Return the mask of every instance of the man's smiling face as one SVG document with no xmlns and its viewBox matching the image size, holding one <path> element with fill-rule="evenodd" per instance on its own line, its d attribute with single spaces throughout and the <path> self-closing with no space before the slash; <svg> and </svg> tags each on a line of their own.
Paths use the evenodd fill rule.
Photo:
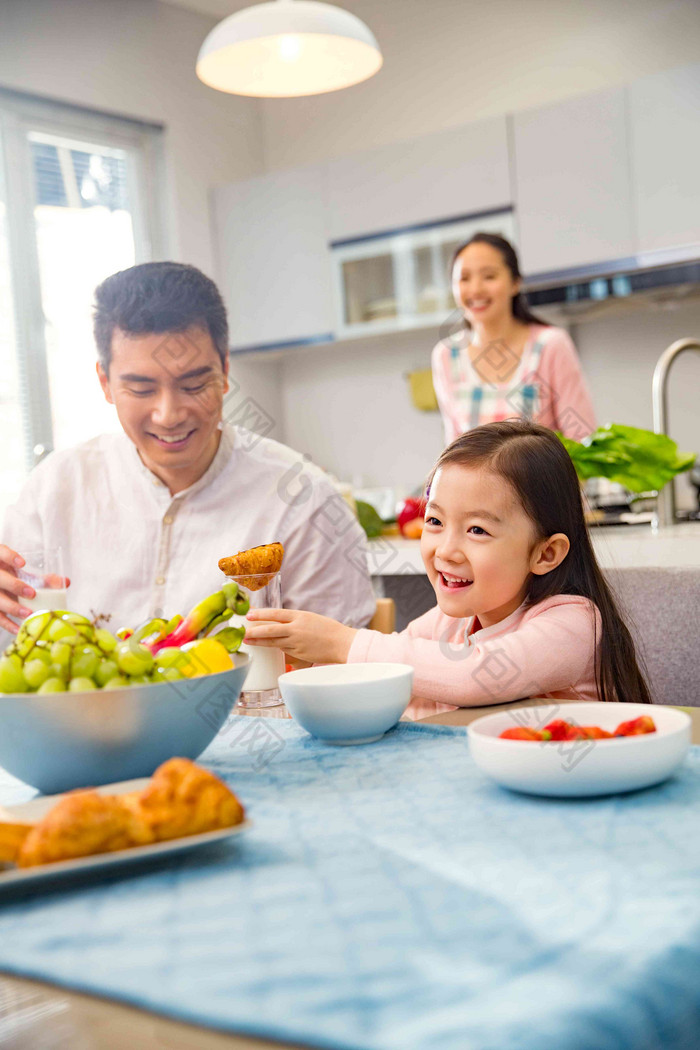
<svg viewBox="0 0 700 1050">
<path fill-rule="evenodd" d="M 137 449 L 144 464 L 169 487 L 173 494 L 188 487 L 203 475 L 212 461 L 218 447 L 224 394 L 228 388 L 227 375 L 209 332 L 199 327 L 191 327 L 183 332 L 130 335 L 117 328 L 112 337 L 110 367 L 107 375 L 99 364 L 98 374 L 107 402 L 114 404 L 122 427 Z"/>
</svg>

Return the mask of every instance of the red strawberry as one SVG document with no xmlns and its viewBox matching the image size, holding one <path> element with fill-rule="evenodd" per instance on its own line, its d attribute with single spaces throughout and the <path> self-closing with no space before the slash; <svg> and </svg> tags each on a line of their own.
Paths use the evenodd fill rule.
<svg viewBox="0 0 700 1050">
<path fill-rule="evenodd" d="M 507 729 L 500 734 L 500 738 L 515 740 L 542 740 L 544 735 L 540 732 L 526 727 L 519 727 L 517 728 Z"/>
<path fill-rule="evenodd" d="M 557 741 L 562 740 L 571 739 L 571 731 L 573 727 L 567 722 L 561 719 L 556 719 L 544 727 L 544 731 L 551 734 L 550 739 Z"/>
<path fill-rule="evenodd" d="M 642 716 L 619 724 L 614 734 L 616 736 L 625 736 L 642 735 L 655 732 L 656 728 L 654 721 L 650 716 Z"/>
</svg>

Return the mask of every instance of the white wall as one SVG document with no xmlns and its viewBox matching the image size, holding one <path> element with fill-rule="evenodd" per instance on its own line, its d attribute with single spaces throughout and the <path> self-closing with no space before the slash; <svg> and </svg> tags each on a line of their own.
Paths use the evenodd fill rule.
<svg viewBox="0 0 700 1050">
<path fill-rule="evenodd" d="M 432 334 L 409 332 L 385 337 L 380 341 L 358 340 L 343 346 L 292 352 L 281 364 L 281 383 L 285 441 L 340 478 L 360 486 L 393 486 L 403 495 L 421 484 L 444 444 L 439 414 L 418 411 L 411 405 L 405 372 L 429 366 Z"/>
<path fill-rule="evenodd" d="M 166 221 L 170 231 L 169 256 L 195 265 L 215 276 L 208 194 L 212 186 L 250 176 L 261 170 L 260 110 L 257 101 L 228 96 L 205 87 L 196 77 L 194 67 L 199 47 L 216 20 L 151 0 L 0 0 L 0 85 L 87 107 L 166 124 L 165 146 L 168 183 Z"/>
<path fill-rule="evenodd" d="M 646 74 L 697 60 L 700 43 L 700 4 L 695 0 L 491 0 L 480 3 L 460 0 L 346 0 L 342 5 L 367 22 L 381 44 L 385 65 L 375 77 L 351 89 L 303 99 L 263 101 L 265 167 L 290 167 L 424 134 L 498 114 L 529 108 L 638 78 Z"/>
</svg>

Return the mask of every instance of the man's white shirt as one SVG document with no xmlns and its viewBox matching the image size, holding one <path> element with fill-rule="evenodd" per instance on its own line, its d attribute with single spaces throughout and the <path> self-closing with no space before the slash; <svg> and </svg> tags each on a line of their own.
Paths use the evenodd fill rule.
<svg viewBox="0 0 700 1050">
<path fill-rule="evenodd" d="M 110 614 L 109 629 L 137 625 L 150 616 L 183 614 L 224 582 L 218 559 L 261 544 L 280 540 L 286 549 L 280 578 L 284 607 L 318 612 L 355 627 L 365 625 L 374 613 L 375 601 L 367 568 L 365 535 L 345 501 L 323 472 L 288 447 L 239 427 L 223 426 L 218 453 L 201 479 L 175 496 L 144 466 L 133 443 L 122 433 L 101 435 L 74 448 L 54 453 L 33 470 L 16 504 L 8 509 L 1 541 L 20 553 L 45 546 L 62 546 L 70 584 L 67 607 L 82 614 Z"/>
</svg>

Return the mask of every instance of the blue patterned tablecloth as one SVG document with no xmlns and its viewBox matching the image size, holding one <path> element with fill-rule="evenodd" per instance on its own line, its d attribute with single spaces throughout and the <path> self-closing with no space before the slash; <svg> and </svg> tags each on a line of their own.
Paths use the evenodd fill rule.
<svg viewBox="0 0 700 1050">
<path fill-rule="evenodd" d="M 149 867 L 11 898 L 0 896 L 0 969 L 113 998 L 203 1025 L 323 1047 L 380 1050 L 694 1050 L 700 1045 L 700 748 L 694 748 L 680 774 L 662 786 L 634 794 L 594 800 L 547 800 L 510 793 L 487 780 L 471 762 L 464 729 L 403 724 L 375 745 L 338 749 L 317 743 L 290 721 L 233 717 L 201 761 L 229 782 L 247 805 L 254 826 L 241 837 Z M 27 798 L 27 789 L 2 774 L 0 800 L 6 804 Z"/>
</svg>

